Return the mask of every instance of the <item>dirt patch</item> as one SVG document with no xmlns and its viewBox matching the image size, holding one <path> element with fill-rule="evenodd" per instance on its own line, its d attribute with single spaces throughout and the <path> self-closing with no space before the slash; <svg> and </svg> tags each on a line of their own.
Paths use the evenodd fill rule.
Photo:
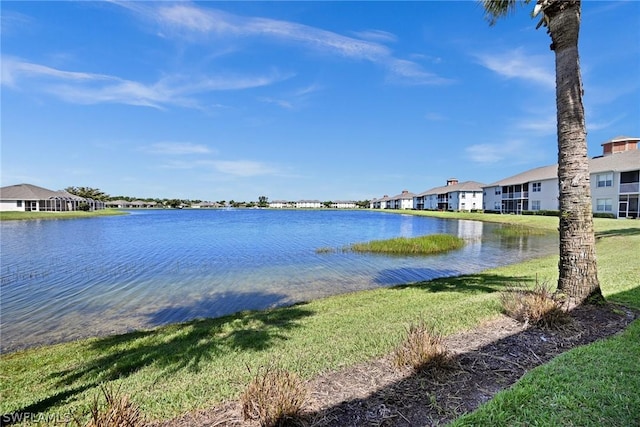
<svg viewBox="0 0 640 427">
<path fill-rule="evenodd" d="M 572 323 L 561 330 L 529 328 L 507 317 L 502 317 L 482 325 L 472 331 L 454 335 L 446 339 L 447 348 L 454 354 L 455 361 L 451 369 L 417 374 L 410 370 L 398 370 L 388 356 L 338 371 L 326 373 L 308 382 L 310 394 L 305 410 L 306 418 L 304 425 L 314 427 L 343 426 L 396 426 L 441 425 L 475 409 L 499 391 L 508 387 L 533 368 L 547 362 L 559 354 L 571 349 L 618 333 L 637 317 L 638 313 L 608 305 L 579 307 L 571 312 Z M 234 400 L 204 411 L 194 412 L 155 425 L 160 426 L 257 426 L 257 422 L 243 422 L 240 404 Z"/>
</svg>

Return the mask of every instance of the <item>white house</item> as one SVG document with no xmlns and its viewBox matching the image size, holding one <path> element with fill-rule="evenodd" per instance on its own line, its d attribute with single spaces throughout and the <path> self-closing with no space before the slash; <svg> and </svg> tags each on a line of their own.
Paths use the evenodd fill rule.
<svg viewBox="0 0 640 427">
<path fill-rule="evenodd" d="M 332 208 L 341 209 L 353 209 L 357 208 L 357 206 L 356 202 L 352 201 L 336 201 L 331 204 Z"/>
<path fill-rule="evenodd" d="M 287 201 L 283 200 L 274 200 L 269 202 L 269 207 L 272 208 L 282 209 L 285 208 L 290 208 L 294 206 L 293 204 Z"/>
<path fill-rule="evenodd" d="M 397 209 L 402 210 L 413 209 L 413 200 L 414 194 L 407 190 L 403 190 L 400 194 L 389 198 L 386 208 L 389 209 Z"/>
<path fill-rule="evenodd" d="M 322 203 L 318 200 L 301 200 L 296 202 L 295 203 L 295 207 L 298 208 L 307 208 L 305 209 L 314 208 L 320 208 L 322 207 Z"/>
<path fill-rule="evenodd" d="M 603 155 L 589 159 L 590 181 L 593 209 L 593 213 L 609 213 L 619 218 L 624 217 L 639 218 L 640 210 L 638 201 L 640 192 L 640 151 L 637 146 L 640 138 L 624 137 L 617 137 L 602 144 L 603 148 Z M 484 210 L 505 213 L 520 213 L 524 211 L 559 210 L 558 198 L 557 164 L 533 169 L 496 182 L 484 187 Z"/>
<path fill-rule="evenodd" d="M 0 188 L 0 211 L 72 211 L 79 210 L 80 207 L 88 205 L 90 210 L 97 210 L 106 208 L 104 202 L 87 198 L 83 198 L 69 193 L 65 191 L 55 191 L 29 184 L 19 184 Z"/>
<path fill-rule="evenodd" d="M 373 199 L 370 203 L 370 208 L 375 209 L 385 209 L 390 208 L 390 199 L 388 195 L 384 195 L 382 198 L 378 199 Z"/>
<path fill-rule="evenodd" d="M 483 208 L 483 184 L 475 181 L 467 181 L 460 183 L 454 178 L 450 178 L 447 182 L 445 186 L 437 187 L 418 194 L 413 197 L 413 208 L 419 210 L 437 210 L 464 211 L 479 210 Z"/>
</svg>

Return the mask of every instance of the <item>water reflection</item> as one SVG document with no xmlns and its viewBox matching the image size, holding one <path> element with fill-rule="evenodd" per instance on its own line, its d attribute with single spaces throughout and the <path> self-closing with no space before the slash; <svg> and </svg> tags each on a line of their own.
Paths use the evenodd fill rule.
<svg viewBox="0 0 640 427">
<path fill-rule="evenodd" d="M 407 215 L 392 215 L 374 212 L 238 210 L 233 212 L 217 211 L 173 211 L 140 212 L 127 216 L 97 218 L 89 220 L 2 222 L 1 227 L 2 352 L 40 344 L 133 330 L 201 317 L 219 316 L 247 309 L 259 309 L 309 300 L 339 293 L 478 272 L 491 267 L 551 253 L 557 248 L 556 240 L 547 236 L 506 237 L 493 232 L 499 225 L 470 221 L 451 221 Z M 450 233 L 465 239 L 467 244 L 460 250 L 428 257 L 387 257 L 339 251 L 323 254 L 315 252 L 320 247 L 341 248 L 352 243 L 403 236 L 410 237 L 435 233 Z"/>
</svg>

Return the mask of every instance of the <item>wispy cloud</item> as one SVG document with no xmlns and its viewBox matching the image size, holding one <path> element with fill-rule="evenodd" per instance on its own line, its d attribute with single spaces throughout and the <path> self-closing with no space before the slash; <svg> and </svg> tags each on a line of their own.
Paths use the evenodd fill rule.
<svg viewBox="0 0 640 427">
<path fill-rule="evenodd" d="M 546 87 L 551 89 L 555 88 L 555 73 L 553 69 L 552 57 L 527 54 L 522 47 L 502 53 L 495 53 L 477 54 L 476 57 L 480 64 L 502 76 L 511 79 L 520 79 Z"/>
<path fill-rule="evenodd" d="M 123 79 L 118 77 L 100 74 L 62 70 L 9 57 L 2 56 L 2 85 L 17 89 L 29 90 L 38 89 L 71 103 L 86 104 L 115 103 L 151 107 L 161 109 L 170 105 L 194 108 L 198 107 L 198 95 L 209 92 L 247 89 L 266 86 L 289 77 L 274 71 L 267 75 L 247 76 L 239 75 L 195 76 L 186 77 L 177 75 L 165 77 L 153 83 L 146 83 Z"/>
<path fill-rule="evenodd" d="M 212 162 L 212 164 L 216 170 L 222 173 L 240 177 L 248 177 L 264 175 L 274 175 L 278 174 L 278 170 L 275 168 L 267 164 L 262 162 L 246 160 L 230 161 L 217 160 Z"/>
<path fill-rule="evenodd" d="M 180 159 L 170 159 L 157 166 L 163 169 L 188 170 L 196 170 L 212 172 L 216 172 L 226 177 L 244 178 L 260 176 L 279 176 L 283 175 L 282 171 L 278 168 L 265 162 L 250 160 L 231 160 L 209 159 L 188 160 Z"/>
<path fill-rule="evenodd" d="M 504 161 L 508 161 L 512 164 L 523 164 L 538 160 L 543 158 L 542 151 L 526 141 L 517 139 L 513 139 L 500 143 L 488 143 L 476 144 L 469 146 L 465 149 L 468 158 L 474 162 L 482 164 L 492 164 Z"/>
<path fill-rule="evenodd" d="M 191 3 L 168 4 L 158 3 L 118 3 L 158 25 L 159 33 L 166 37 L 182 37 L 190 40 L 201 39 L 209 41 L 208 37 L 258 38 L 262 41 L 270 39 L 275 39 L 296 45 L 302 48 L 356 60 L 368 61 L 383 67 L 396 77 L 395 82 L 402 78 L 404 84 L 445 84 L 448 80 L 425 70 L 418 63 L 395 57 L 392 51 L 382 43 L 396 41 L 395 35 L 383 31 L 373 30 L 357 33 L 357 37 L 350 37 L 322 29 L 294 22 L 256 17 L 248 17 L 232 14 L 211 8 L 203 8 Z"/>
<path fill-rule="evenodd" d="M 398 39 L 396 35 L 385 31 L 377 30 L 366 30 L 364 31 L 354 32 L 353 34 L 358 38 L 372 41 L 385 42 L 396 42 Z"/>
<path fill-rule="evenodd" d="M 525 131 L 532 132 L 538 135 L 552 135 L 556 133 L 557 127 L 557 120 L 555 114 L 551 114 L 545 117 L 539 117 L 527 118 L 519 120 L 516 125 L 517 129 Z"/>
<path fill-rule="evenodd" d="M 171 155 L 207 154 L 215 152 L 205 145 L 189 143 L 173 142 L 158 142 L 142 148 L 143 151 L 149 152 L 154 154 Z"/>
</svg>

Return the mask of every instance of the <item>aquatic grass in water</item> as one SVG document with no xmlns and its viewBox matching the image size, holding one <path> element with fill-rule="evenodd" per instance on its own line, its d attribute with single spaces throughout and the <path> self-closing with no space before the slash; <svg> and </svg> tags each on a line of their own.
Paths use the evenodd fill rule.
<svg viewBox="0 0 640 427">
<path fill-rule="evenodd" d="M 495 229 L 494 232 L 499 235 L 507 237 L 533 236 L 540 236 L 545 235 L 549 233 L 548 231 L 540 228 L 537 228 L 520 225 L 508 225 Z"/>
<path fill-rule="evenodd" d="M 350 250 L 356 252 L 362 252 L 403 255 L 424 255 L 441 253 L 462 248 L 464 245 L 464 239 L 448 234 L 434 234 L 430 235 L 422 236 L 411 238 L 406 238 L 402 237 L 385 240 L 376 240 L 365 243 L 357 243 L 349 246 Z"/>
</svg>

